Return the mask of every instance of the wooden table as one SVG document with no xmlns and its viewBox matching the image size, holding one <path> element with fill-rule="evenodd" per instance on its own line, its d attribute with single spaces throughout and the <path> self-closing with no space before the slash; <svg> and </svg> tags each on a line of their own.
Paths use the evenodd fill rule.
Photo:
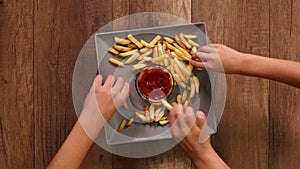
<svg viewBox="0 0 300 169">
<path fill-rule="evenodd" d="M 115 19 L 133 13 L 150 11 L 168 13 L 182 17 L 191 22 L 203 21 L 207 23 L 208 35 L 212 42 L 226 44 L 242 52 L 246 52 L 270 57 L 300 61 L 300 0 L 294 0 L 140 0 L 21 0 L 3 0 L 0 4 L 0 133 L 0 168 L 45 168 L 59 148 L 70 131 L 76 120 L 76 116 L 73 108 L 71 86 L 73 68 L 79 52 L 85 42 L 98 28 Z M 236 75 L 227 75 L 228 92 L 226 106 L 217 134 L 212 137 L 213 146 L 226 163 L 233 168 L 242 169 L 266 168 L 275 169 L 300 169 L 300 90 L 292 87 L 267 80 Z M 113 155 L 94 145 L 89 152 L 81 168 L 101 168 L 105 169 L 116 168 L 164 168 L 193 168 L 191 162 L 178 147 L 158 156 L 145 159 L 129 159 Z"/>
</svg>

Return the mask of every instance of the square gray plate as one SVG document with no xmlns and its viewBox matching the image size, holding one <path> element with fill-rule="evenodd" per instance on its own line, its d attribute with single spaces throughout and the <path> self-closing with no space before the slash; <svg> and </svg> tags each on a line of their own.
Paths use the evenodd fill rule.
<svg viewBox="0 0 300 169">
<path fill-rule="evenodd" d="M 117 132 L 118 127 L 123 118 L 127 118 L 128 119 L 133 116 L 135 111 L 142 110 L 145 105 L 147 104 L 138 94 L 135 87 L 135 75 L 138 73 L 133 73 L 131 69 L 132 64 L 124 67 L 126 68 L 119 68 L 109 63 L 108 59 L 111 57 L 117 58 L 106 51 L 107 49 L 114 45 L 114 36 L 125 38 L 129 34 L 134 35 L 138 40 L 143 39 L 150 42 L 158 33 L 163 37 L 165 36 L 173 38 L 175 34 L 182 32 L 186 34 L 191 34 L 198 35 L 198 37 L 195 41 L 202 46 L 207 45 L 206 28 L 205 23 L 195 23 L 191 24 L 169 26 L 148 28 L 111 32 L 99 33 L 95 35 L 96 50 L 98 66 L 98 71 L 105 79 L 109 74 L 113 74 L 116 77 L 123 77 L 126 81 L 130 83 L 131 89 L 129 100 L 129 110 L 124 109 L 122 106 L 105 127 L 105 132 L 107 144 L 111 145 L 155 140 L 166 139 L 171 139 L 172 137 L 169 129 L 170 125 L 162 126 L 152 126 L 143 124 L 135 123 L 121 132 Z M 200 92 L 198 96 L 191 100 L 192 106 L 194 109 L 198 109 L 206 113 L 209 112 L 211 101 L 211 86 L 208 74 L 205 70 L 200 71 L 194 70 L 193 73 L 199 78 L 201 85 Z M 168 98 L 171 103 L 175 98 L 175 94 L 180 92 L 178 87 Z M 122 60 L 120 57 L 116 59 Z"/>
</svg>

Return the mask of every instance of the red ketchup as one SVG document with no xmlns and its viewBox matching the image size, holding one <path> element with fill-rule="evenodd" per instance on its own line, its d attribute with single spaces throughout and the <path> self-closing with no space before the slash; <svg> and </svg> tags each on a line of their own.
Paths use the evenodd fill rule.
<svg viewBox="0 0 300 169">
<path fill-rule="evenodd" d="M 156 100 L 158 100 L 169 94 L 170 91 L 172 86 L 170 78 L 171 78 L 169 73 L 159 68 L 153 68 L 149 69 L 145 69 L 139 77 L 138 81 L 138 85 L 140 89 L 141 94 L 142 94 L 148 98 Z"/>
</svg>

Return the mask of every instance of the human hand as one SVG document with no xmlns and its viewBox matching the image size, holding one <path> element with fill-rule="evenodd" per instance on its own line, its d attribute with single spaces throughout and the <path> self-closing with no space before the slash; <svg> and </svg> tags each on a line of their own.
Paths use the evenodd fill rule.
<svg viewBox="0 0 300 169">
<path fill-rule="evenodd" d="M 125 82 L 122 78 L 119 77 L 115 83 L 115 78 L 111 75 L 108 76 L 104 84 L 102 85 L 103 78 L 101 75 L 97 75 L 91 88 L 90 91 L 87 96 L 84 104 L 82 112 L 84 112 L 84 114 L 88 114 L 90 115 L 86 117 L 92 117 L 89 119 L 99 119 L 99 112 L 100 114 L 100 120 L 105 120 L 105 122 L 109 121 L 113 114 L 116 110 L 118 108 L 125 103 L 126 100 L 129 95 L 129 84 Z"/>
<path fill-rule="evenodd" d="M 203 112 L 198 111 L 196 118 L 194 112 L 192 108 L 190 107 L 185 108 L 185 111 L 182 106 L 183 105 L 177 105 L 173 107 L 173 108 L 170 112 L 169 117 L 170 123 L 172 127 L 171 126 L 171 131 L 173 136 L 177 141 L 181 141 L 179 144 L 189 158 L 194 162 L 200 159 L 205 154 L 213 149 L 210 143 L 209 136 L 208 132 L 202 132 L 206 129 L 204 129 L 206 118 Z M 200 137 L 201 133 L 206 134 L 206 138 L 204 142 L 200 144 Z"/>
<path fill-rule="evenodd" d="M 125 82 L 123 78 L 119 77 L 116 82 L 114 76 L 110 75 L 107 78 L 104 84 L 102 86 L 102 76 L 98 75 L 95 80 L 95 92 L 96 98 L 100 113 L 101 113 L 106 121 L 110 120 L 113 114 L 117 109 L 118 108 L 124 104 L 126 100 L 129 95 L 129 83 Z"/>
<path fill-rule="evenodd" d="M 206 69 L 219 72 L 223 72 L 231 74 L 232 73 L 238 73 L 239 70 L 241 66 L 242 60 L 241 62 L 242 57 L 240 56 L 243 54 L 231 48 L 221 44 L 211 44 L 209 45 L 200 47 L 197 52 L 190 61 L 191 64 L 195 67 Z"/>
</svg>

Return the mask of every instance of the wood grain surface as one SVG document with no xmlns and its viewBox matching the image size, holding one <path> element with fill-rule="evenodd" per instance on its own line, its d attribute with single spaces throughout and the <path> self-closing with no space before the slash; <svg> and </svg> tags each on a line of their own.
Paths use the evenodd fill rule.
<svg viewBox="0 0 300 169">
<path fill-rule="evenodd" d="M 268 104 L 268 81 L 256 78 L 245 77 L 234 75 L 226 75 L 227 79 L 227 97 L 225 110 L 216 135 L 212 137 L 213 146 L 223 159 L 233 168 L 241 168 L 245 169 L 260 168 L 268 168 L 268 153 L 269 149 L 268 142 L 268 119 L 269 115 Z M 194 1 L 192 14 L 193 22 L 198 21 L 203 21 L 207 23 L 208 35 L 212 43 L 222 43 L 242 52 L 252 53 L 268 57 L 269 53 L 269 26 L 268 22 L 269 16 L 268 4 L 263 0 L 254 0 L 214 1 Z"/>
<path fill-rule="evenodd" d="M 1 93 L 0 102 L 0 168 L 34 168 L 34 159 L 35 155 L 34 150 L 34 136 L 35 138 L 34 127 L 33 100 L 33 26 L 33 2 L 30 0 L 19 1 L 15 0 L 0 2 L 0 95 Z"/>
<path fill-rule="evenodd" d="M 64 141 L 77 119 L 72 102 L 72 75 L 76 59 L 83 45 L 96 30 L 117 18 L 140 12 L 163 12 L 184 18 L 188 22 L 206 22 L 209 37 L 212 43 L 222 43 L 241 51 L 276 58 L 300 61 L 300 0 L 232 0 L 228 1 L 218 0 L 72 0 L 25 0 L 21 1 L 13 0 L 0 0 L 0 142 L 0 168 L 45 168 Z M 212 143 L 218 153 L 231 168 L 244 169 L 300 169 L 300 130 L 299 126 L 300 116 L 300 90 L 292 87 L 275 82 L 261 79 L 236 75 L 227 75 L 227 98 L 225 110 L 216 135 L 212 136 Z M 157 156 L 144 159 L 135 159 L 120 157 L 109 153 L 93 144 L 81 168 L 125 169 L 130 168 L 153 168 L 172 169 L 193 168 L 191 162 L 179 147 Z M 147 18 L 147 23 L 127 20 L 112 23 L 112 29 L 116 30 L 133 27 L 148 27 L 162 24 L 158 17 Z"/>
<path fill-rule="evenodd" d="M 270 126 L 269 130 L 270 138 L 270 144 L 269 169 L 279 169 L 300 168 L 300 129 L 299 125 L 300 117 L 300 90 L 289 86 L 274 82 L 270 82 Z M 300 61 L 300 1 L 294 0 L 289 1 L 279 0 L 275 2 L 271 0 L 270 5 L 270 56 L 275 58 Z"/>
</svg>

